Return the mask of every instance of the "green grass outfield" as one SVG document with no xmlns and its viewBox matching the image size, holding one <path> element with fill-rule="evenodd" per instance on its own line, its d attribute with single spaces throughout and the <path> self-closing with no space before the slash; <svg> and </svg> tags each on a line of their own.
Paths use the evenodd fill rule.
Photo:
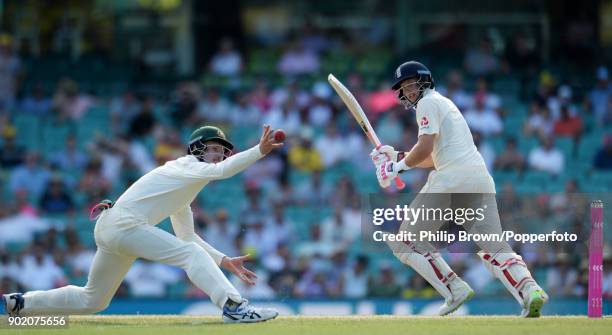
<svg viewBox="0 0 612 335">
<path fill-rule="evenodd" d="M 556 335 L 569 334 L 573 335 L 612 334 L 612 318 L 591 319 L 581 316 L 560 317 L 550 316 L 537 319 L 522 319 L 517 317 L 495 316 L 439 317 L 411 316 L 363 316 L 329 317 L 283 316 L 269 322 L 254 324 L 223 324 L 219 317 L 175 316 L 162 315 L 144 316 L 71 316 L 69 329 L 14 329 L 0 328 L 0 334 L 72 334 L 76 335 L 113 334 L 147 335 L 168 334 L 176 335 L 183 334 L 213 335 L 232 334 L 266 335 L 285 334 L 399 334 L 403 335 L 416 334 L 422 335 L 437 334 L 477 334 L 490 335 L 513 334 L 552 334 Z"/>
</svg>

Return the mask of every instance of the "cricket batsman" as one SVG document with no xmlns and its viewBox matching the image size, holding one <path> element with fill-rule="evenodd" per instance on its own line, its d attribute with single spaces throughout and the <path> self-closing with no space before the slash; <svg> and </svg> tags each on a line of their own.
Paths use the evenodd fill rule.
<svg viewBox="0 0 612 335">
<path fill-rule="evenodd" d="M 452 206 L 451 202 L 478 199 L 488 207 L 486 220 L 477 224 L 464 224 L 467 233 L 492 233 L 501 235 L 502 231 L 495 196 L 495 186 L 482 157 L 474 144 L 470 130 L 461 113 L 453 102 L 436 91 L 432 74 L 427 67 L 417 61 L 410 61 L 400 65 L 395 72 L 393 87 L 401 104 L 407 109 L 415 109 L 418 128 L 418 141 L 409 152 L 399 152 L 387 145 L 372 151 L 371 156 L 376 166 L 376 175 L 381 187 L 386 188 L 396 176 L 402 172 L 414 168 L 434 168 L 420 192 L 410 205 L 415 209 L 424 205 L 433 206 Z M 403 263 L 411 267 L 428 281 L 446 300 L 440 308 L 439 315 L 449 315 L 473 296 L 475 292 L 449 266 L 429 241 L 401 242 L 388 242 L 395 256 Z M 521 257 L 505 242 L 479 242 L 478 247 L 482 249 L 478 254 L 492 274 L 499 279 L 521 306 L 523 317 L 540 317 L 543 304 L 547 302 L 548 296 L 536 282 Z M 410 224 L 406 221 L 402 222 L 399 230 L 412 232 L 424 229 L 433 232 L 438 231 L 445 221 L 430 221 Z"/>
<path fill-rule="evenodd" d="M 229 257 L 212 247 L 195 233 L 193 217 L 190 204 L 209 182 L 230 178 L 283 144 L 274 140 L 270 126 L 265 125 L 259 144 L 243 152 L 231 156 L 233 145 L 219 128 L 207 125 L 198 129 L 190 136 L 186 155 L 168 162 L 146 174 L 130 186 L 114 203 L 108 200 L 103 201 L 92 209 L 92 219 L 97 218 L 94 233 L 97 248 L 85 288 L 71 285 L 47 291 L 36 291 L 3 295 L 4 306 L 9 315 L 90 314 L 104 310 L 109 304 L 118 287 L 134 261 L 138 258 L 142 258 L 182 268 L 193 283 L 207 294 L 215 305 L 222 309 L 222 319 L 229 323 L 249 323 L 269 320 L 279 316 L 276 310 L 253 307 L 236 289 L 225 276 L 220 268 L 230 271 L 247 284 L 253 285 L 257 276 L 242 265 L 249 256 Z M 171 221 L 176 236 L 154 226 L 168 217 Z"/>
</svg>

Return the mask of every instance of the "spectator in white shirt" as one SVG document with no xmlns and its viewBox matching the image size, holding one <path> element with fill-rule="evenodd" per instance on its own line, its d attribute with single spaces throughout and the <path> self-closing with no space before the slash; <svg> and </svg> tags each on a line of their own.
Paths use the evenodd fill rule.
<svg viewBox="0 0 612 335">
<path fill-rule="evenodd" d="M 234 110 L 232 104 L 222 97 L 217 89 L 211 88 L 208 92 L 207 96 L 202 100 L 198 107 L 198 116 L 203 119 L 204 122 L 221 122 L 230 121 L 232 118 L 231 112 L 235 111 Z"/>
<path fill-rule="evenodd" d="M 525 135 L 529 136 L 533 136 L 546 137 L 552 134 L 554 125 L 554 121 L 548 109 L 540 106 L 537 102 L 533 102 L 530 106 L 529 116 L 524 126 L 523 131 Z"/>
<path fill-rule="evenodd" d="M 262 114 L 261 110 L 255 103 L 251 102 L 251 98 L 246 92 L 242 92 L 237 94 L 236 98 L 237 104 L 233 107 L 233 111 L 231 113 L 233 120 L 233 124 L 238 125 L 257 125 L 260 121 Z"/>
<path fill-rule="evenodd" d="M 479 77 L 476 81 L 476 86 L 475 91 L 472 98 L 472 103 L 477 99 L 484 99 L 484 104 L 487 108 L 500 112 L 498 110 L 501 106 L 501 99 L 499 95 L 489 90 L 489 83 L 485 77 Z"/>
<path fill-rule="evenodd" d="M 353 193 L 347 200 L 346 204 L 343 209 L 343 219 L 347 226 L 347 238 L 354 242 L 358 238 L 360 234 L 362 221 L 361 220 L 362 213 L 361 210 L 361 201 L 360 197 Z"/>
<path fill-rule="evenodd" d="M 274 187 L 277 183 L 283 170 L 283 158 L 277 153 L 272 153 L 264 160 L 260 160 L 253 164 L 249 169 L 245 171 L 243 177 L 246 182 L 256 183 L 265 188 L 270 187 Z"/>
<path fill-rule="evenodd" d="M 36 152 L 29 152 L 26 156 L 25 163 L 13 170 L 11 174 L 9 183 L 11 192 L 15 193 L 20 190 L 24 190 L 28 192 L 28 194 L 36 198 L 40 197 L 45 188 L 50 177 L 50 173 L 45 166 L 40 163 L 40 155 Z"/>
<path fill-rule="evenodd" d="M 474 108 L 469 110 L 464 113 L 464 117 L 469 126 L 472 131 L 476 131 L 480 133 L 484 136 L 487 136 L 499 134 L 502 130 L 502 121 L 498 114 L 493 109 L 486 107 L 484 96 L 478 94 L 475 98 Z"/>
<path fill-rule="evenodd" d="M 242 296 L 249 299 L 273 299 L 275 296 L 275 292 L 268 284 L 268 276 L 267 272 L 261 271 L 256 271 L 257 279 L 254 285 L 250 285 L 246 284 L 240 279 L 234 275 L 231 276 L 231 283 L 235 286 L 237 290 L 240 290 Z"/>
<path fill-rule="evenodd" d="M 368 282 L 369 278 L 367 269 L 369 261 L 367 257 L 359 254 L 353 266 L 345 271 L 343 277 L 343 291 L 345 297 L 350 298 L 364 298 L 368 292 Z"/>
<path fill-rule="evenodd" d="M 557 95 L 549 97 L 547 102 L 547 106 L 551 113 L 553 120 L 559 120 L 562 116 L 562 109 L 565 108 L 569 111 L 569 116 L 576 116 L 577 112 L 575 108 L 572 105 L 572 101 L 573 91 L 569 85 L 561 85 L 557 91 Z"/>
<path fill-rule="evenodd" d="M 395 147 L 397 146 L 401 146 L 405 143 L 401 143 L 402 134 L 404 133 L 404 128 L 398 115 L 397 109 L 393 109 L 384 115 L 376 127 L 376 132 L 379 136 L 381 142 Z"/>
<path fill-rule="evenodd" d="M 280 85 L 271 92 L 269 96 L 269 101 L 272 107 L 280 106 L 287 101 L 291 99 L 293 104 L 295 108 L 300 109 L 307 107 L 311 99 L 310 92 L 301 88 L 298 80 L 290 77 L 285 79 L 285 85 Z"/>
<path fill-rule="evenodd" d="M 317 139 L 314 146 L 321 155 L 322 161 L 325 168 L 328 168 L 347 158 L 346 155 L 347 149 L 345 140 L 338 132 L 337 127 L 332 123 L 327 126 L 324 134 Z"/>
<path fill-rule="evenodd" d="M 270 125 L 274 129 L 283 129 L 289 134 L 293 134 L 298 132 L 301 128 L 301 124 L 299 112 L 297 107 L 293 98 L 290 98 L 285 101 L 278 107 L 273 107 L 269 112 L 265 118 L 265 123 Z"/>
<path fill-rule="evenodd" d="M 316 126 L 323 126 L 329 123 L 332 117 L 332 108 L 330 104 L 331 88 L 327 83 L 320 82 L 315 84 L 312 91 L 312 100 L 308 110 L 308 120 L 311 125 Z"/>
<path fill-rule="evenodd" d="M 346 135 L 347 155 L 348 158 L 353 165 L 353 166 L 362 171 L 368 171 L 371 167 L 371 163 L 366 160 L 363 160 L 362 158 L 364 154 L 371 150 L 371 144 L 363 134 L 362 130 L 359 127 L 356 122 L 351 124 L 350 128 L 351 127 Z"/>
<path fill-rule="evenodd" d="M 215 74 L 226 76 L 238 75 L 242 69 L 242 58 L 239 52 L 235 50 L 233 41 L 226 37 L 221 40 L 219 50 L 213 57 L 209 65 L 210 70 Z"/>
<path fill-rule="evenodd" d="M 36 234 L 44 234 L 51 226 L 50 220 L 39 217 L 30 212 L 30 213 L 21 211 L 15 206 L 0 206 L 0 246 L 10 242 L 21 243 L 27 243 L 33 240 Z"/>
<path fill-rule="evenodd" d="M 341 247 L 323 240 L 321 234 L 321 226 L 318 224 L 310 224 L 310 235 L 308 240 L 300 243 L 296 248 L 296 252 L 299 257 L 305 256 L 306 257 L 312 257 L 316 255 L 321 256 L 325 258 L 329 257 L 335 252 L 341 248 Z"/>
<path fill-rule="evenodd" d="M 612 85 L 610 85 L 608 68 L 602 66 L 597 69 L 595 86 L 590 90 L 585 98 L 584 105 L 584 110 L 592 112 L 598 122 L 595 123 L 599 126 L 612 122 Z"/>
<path fill-rule="evenodd" d="M 229 220 L 229 217 L 225 209 L 220 209 L 215 213 L 215 218 L 208 223 L 202 235 L 209 241 L 211 245 L 223 253 L 229 255 L 240 253 L 233 248 L 233 242 L 238 232 L 235 225 L 232 225 Z"/>
<path fill-rule="evenodd" d="M 88 160 L 86 154 L 79 149 L 78 150 L 76 139 L 74 136 L 68 136 L 65 142 L 65 146 L 63 146 L 61 151 L 52 154 L 50 159 L 51 163 L 56 165 L 63 170 L 71 171 L 80 170 L 84 168 Z"/>
<path fill-rule="evenodd" d="M 52 101 L 53 109 L 58 113 L 57 118 L 58 121 L 65 121 L 68 117 L 74 121 L 80 120 L 87 112 L 94 103 L 93 97 L 87 94 L 81 93 L 77 83 L 70 79 L 64 78 L 58 82 L 57 88 Z"/>
<path fill-rule="evenodd" d="M 166 296 L 167 285 L 176 283 L 181 279 L 182 275 L 179 269 L 172 268 L 171 266 L 160 263 L 154 263 L 144 259 L 138 259 L 132 266 L 126 275 L 125 280 L 129 285 L 131 294 L 137 297 L 162 297 Z"/>
<path fill-rule="evenodd" d="M 275 240 L 274 245 L 275 250 L 280 244 L 287 244 L 293 241 L 293 228 L 294 224 L 289 220 L 285 214 L 283 205 L 278 205 L 273 207 L 273 216 L 266 222 L 265 229 L 268 235 L 272 236 Z"/>
<path fill-rule="evenodd" d="M 319 58 L 317 54 L 305 48 L 300 42 L 293 44 L 282 56 L 278 64 L 279 71 L 284 75 L 298 75 L 314 73 L 319 69 Z"/>
<path fill-rule="evenodd" d="M 51 255 L 46 254 L 44 248 L 40 245 L 36 245 L 33 250 L 33 254 L 29 255 L 24 258 L 20 273 L 20 283 L 29 290 L 48 290 L 65 285 L 67 282 L 66 278 L 61 268 L 56 264 Z"/>
<path fill-rule="evenodd" d="M 336 206 L 333 215 L 328 217 L 324 219 L 321 225 L 322 237 L 323 240 L 329 243 L 338 245 L 347 246 L 352 240 L 351 238 L 353 234 L 349 231 L 352 227 L 349 226 L 345 220 L 342 207 Z"/>
<path fill-rule="evenodd" d="M 551 174 L 557 175 L 564 169 L 564 157 L 562 152 L 558 149 L 554 147 L 552 137 L 545 137 L 540 141 L 542 142 L 541 146 L 534 148 L 530 153 L 528 159 L 529 166 L 533 169 L 540 171 L 547 172 Z"/>
<path fill-rule="evenodd" d="M 446 96 L 453 101 L 460 110 L 467 110 L 472 107 L 473 102 L 473 98 L 464 90 L 463 85 L 463 78 L 461 72 L 457 70 L 454 70 L 448 73 L 446 87 L 442 87 L 439 89 L 440 93 Z"/>
<path fill-rule="evenodd" d="M 278 274 L 282 271 L 289 272 L 288 268 L 291 264 L 292 258 L 291 252 L 287 244 L 280 243 L 277 247 L 275 252 L 271 254 L 267 257 L 261 259 L 262 266 L 270 272 Z"/>
<path fill-rule="evenodd" d="M 313 171 L 311 174 L 309 179 L 304 181 L 296 187 L 295 196 L 296 201 L 301 204 L 305 204 L 313 206 L 321 206 L 328 203 L 333 193 L 333 190 L 330 185 L 322 182 L 320 171 Z"/>
<path fill-rule="evenodd" d="M 95 250 L 90 249 L 86 249 L 82 244 L 75 240 L 73 240 L 72 244 L 68 246 L 68 250 L 66 250 L 66 258 L 75 273 L 79 275 L 86 275 L 90 268 L 91 268 L 91 264 L 96 253 Z"/>
<path fill-rule="evenodd" d="M 247 227 L 244 239 L 244 246 L 249 249 L 253 249 L 259 257 L 266 257 L 270 254 L 274 253 L 276 249 L 276 244 L 275 246 L 276 238 L 275 233 L 276 232 L 264 229 L 264 222 L 262 217 L 256 217 L 252 218 L 247 218 Z"/>
</svg>

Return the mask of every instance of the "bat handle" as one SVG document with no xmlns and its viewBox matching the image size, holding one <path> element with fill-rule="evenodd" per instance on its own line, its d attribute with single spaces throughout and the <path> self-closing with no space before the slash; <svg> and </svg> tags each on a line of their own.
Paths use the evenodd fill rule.
<svg viewBox="0 0 612 335">
<path fill-rule="evenodd" d="M 405 184 L 401 179 L 400 177 L 395 177 L 394 180 L 396 187 L 399 190 L 401 190 L 405 188 Z"/>
</svg>

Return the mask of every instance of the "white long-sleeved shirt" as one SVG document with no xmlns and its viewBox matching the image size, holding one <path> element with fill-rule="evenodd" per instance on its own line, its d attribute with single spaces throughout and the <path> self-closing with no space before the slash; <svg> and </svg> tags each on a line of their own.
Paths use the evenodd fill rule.
<svg viewBox="0 0 612 335">
<path fill-rule="evenodd" d="M 115 205 L 121 207 L 130 209 L 134 213 L 140 214 L 143 220 L 149 224 L 156 225 L 166 218 L 170 217 L 174 231 L 177 237 L 186 241 L 195 242 L 204 248 L 219 265 L 225 255 L 208 244 L 195 233 L 193 217 L 190 204 L 201 190 L 205 186 L 211 181 L 229 178 L 242 171 L 262 157 L 258 144 L 255 147 L 232 156 L 219 163 L 210 163 L 200 162 L 195 156 L 187 155 L 168 162 L 146 174 L 135 182 L 120 196 Z"/>
</svg>

